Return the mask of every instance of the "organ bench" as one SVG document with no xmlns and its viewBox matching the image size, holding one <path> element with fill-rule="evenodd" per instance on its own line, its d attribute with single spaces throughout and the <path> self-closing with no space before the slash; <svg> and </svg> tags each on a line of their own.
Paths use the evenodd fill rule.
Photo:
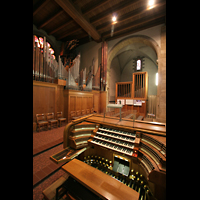
<svg viewBox="0 0 200 200">
<path fill-rule="evenodd" d="M 54 162 L 59 163 L 65 161 L 70 161 L 62 167 L 64 170 L 69 168 L 66 166 L 74 166 L 73 173 L 67 170 L 66 171 L 70 176 L 74 178 L 80 183 L 100 197 L 102 199 L 109 198 L 113 190 L 117 191 L 115 195 L 119 195 L 123 192 L 116 188 L 119 181 L 124 183 L 123 191 L 131 194 L 129 189 L 132 189 L 132 199 L 166 199 L 166 129 L 165 125 L 157 123 L 152 123 L 150 124 L 134 122 L 132 120 L 123 118 L 121 119 L 114 117 L 103 117 L 102 115 L 92 114 L 72 121 L 66 125 L 63 136 L 63 150 L 55 154 L 50 157 Z M 94 189 L 87 181 L 83 180 L 85 177 L 78 174 L 85 169 L 87 165 L 91 165 L 87 171 L 86 175 L 97 182 L 96 177 L 101 183 L 100 176 L 95 176 L 93 172 L 99 174 L 100 169 L 103 173 L 104 171 L 103 177 L 109 177 L 110 181 L 112 180 L 112 189 L 109 191 L 105 191 L 101 190 L 97 193 Z M 76 164 L 80 166 L 76 168 Z M 139 196 L 135 194 L 139 192 Z M 149 190 L 149 196 L 147 194 Z"/>
</svg>

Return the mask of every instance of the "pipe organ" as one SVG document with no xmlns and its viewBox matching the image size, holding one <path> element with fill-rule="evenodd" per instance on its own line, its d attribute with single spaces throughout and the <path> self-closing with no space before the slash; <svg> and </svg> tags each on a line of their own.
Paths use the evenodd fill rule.
<svg viewBox="0 0 200 200">
<path fill-rule="evenodd" d="M 93 72 L 93 68 L 87 75 L 86 72 L 86 68 L 80 71 L 80 60 L 81 56 L 80 53 L 78 54 L 72 62 L 72 65 L 68 66 L 66 62 L 64 65 L 59 54 L 57 61 L 54 55 L 54 51 L 46 40 L 46 37 L 43 38 L 41 37 L 38 38 L 37 36 L 33 35 L 33 80 L 54 83 L 58 83 L 56 84 L 66 86 L 66 89 L 83 90 L 91 91 L 93 87 L 100 90 L 100 65 L 99 67 L 96 74 L 94 76 Z M 93 81 L 93 77 L 94 79 L 96 81 Z"/>
<path fill-rule="evenodd" d="M 73 67 L 69 68 L 71 69 L 71 72 L 73 76 L 76 83 L 78 83 L 79 72 L 80 66 L 80 61 L 81 57 L 80 52 L 73 61 L 73 65 L 72 63 Z"/>
<path fill-rule="evenodd" d="M 148 73 L 146 72 L 135 72 L 137 73 L 133 73 L 133 81 L 131 82 L 117 82 L 116 85 L 116 98 L 127 98 L 136 99 L 145 100 L 147 99 L 148 87 Z"/>
<path fill-rule="evenodd" d="M 101 67 L 99 66 L 95 75 L 93 78 L 92 83 L 92 89 L 99 90 L 100 90 L 100 73 Z"/>
<path fill-rule="evenodd" d="M 115 101 L 117 104 L 120 100 L 122 102 L 123 100 L 125 106 L 127 110 L 136 110 L 141 116 L 146 117 L 147 104 L 148 84 L 148 73 L 146 72 L 135 72 L 134 74 L 133 72 L 133 77 L 132 82 L 117 82 L 116 84 L 115 97 Z"/>
<path fill-rule="evenodd" d="M 148 76 L 147 72 L 140 72 L 138 73 L 133 73 L 133 98 L 147 99 L 148 87 Z"/>
<path fill-rule="evenodd" d="M 107 83 L 106 77 L 107 75 L 107 65 L 108 49 L 108 45 L 106 41 L 102 42 L 102 64 L 101 79 L 101 88 L 104 88 L 104 91 Z"/>
<path fill-rule="evenodd" d="M 67 76 L 67 72 L 61 60 L 60 56 L 59 54 L 58 63 L 58 73 L 56 77 L 59 79 L 64 80 L 66 80 Z"/>
<path fill-rule="evenodd" d="M 67 79 L 66 88 L 68 89 L 72 89 L 79 90 L 79 85 L 80 79 L 79 81 L 80 77 L 79 73 L 80 65 L 80 59 L 81 57 L 79 53 L 73 61 L 73 63 L 72 67 L 68 68 L 67 73 Z"/>
<path fill-rule="evenodd" d="M 73 121 L 65 126 L 63 138 L 63 150 L 55 154 L 50 157 L 54 162 L 59 163 L 65 161 L 69 162 L 69 166 L 71 166 L 72 159 L 79 160 L 80 165 L 85 171 L 88 167 L 88 171 L 93 177 L 90 167 L 97 168 L 94 170 L 99 170 L 113 178 L 108 180 L 113 186 L 113 190 L 116 190 L 116 196 L 118 196 L 118 191 L 115 187 L 119 180 L 125 186 L 122 192 L 133 194 L 132 195 L 131 199 L 144 199 L 148 200 L 157 199 L 166 199 L 166 128 L 164 124 L 154 123 L 138 123 L 128 119 L 122 118 L 122 121 L 115 117 L 104 117 L 101 115 L 93 114 Z M 77 172 L 73 170 L 73 178 L 80 183 L 85 182 L 79 174 L 80 168 Z M 102 199 L 106 199 L 109 197 L 104 195 L 109 193 L 104 187 L 105 193 L 100 190 L 94 192 Z M 62 168 L 71 174 L 72 173 L 69 169 L 67 162 Z M 93 192 L 93 187 L 88 181 L 85 186 Z M 100 175 L 98 182 L 105 180 L 107 178 L 102 175 L 102 179 Z M 76 165 L 78 161 L 74 161 L 74 165 Z M 130 188 L 132 189 L 132 193 L 131 193 Z"/>
<path fill-rule="evenodd" d="M 50 82 L 52 83 L 55 82 L 55 79 L 61 79 L 66 80 L 66 71 L 60 58 L 60 56 L 59 55 L 58 62 L 56 60 L 54 55 L 54 51 L 50 46 L 50 44 L 46 41 L 46 37 L 43 38 L 41 37 L 38 38 L 37 36 L 33 35 L 33 80 L 39 81 Z"/>
</svg>

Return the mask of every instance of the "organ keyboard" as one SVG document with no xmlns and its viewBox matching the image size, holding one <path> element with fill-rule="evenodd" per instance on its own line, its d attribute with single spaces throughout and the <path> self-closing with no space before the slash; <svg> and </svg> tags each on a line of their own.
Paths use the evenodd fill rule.
<svg viewBox="0 0 200 200">
<path fill-rule="evenodd" d="M 93 133 L 97 133 L 91 137 L 94 139 L 91 139 L 87 142 L 94 144 L 122 153 L 127 155 L 137 157 L 137 148 L 134 149 L 135 146 L 139 145 L 139 141 L 137 137 L 135 140 L 136 135 L 134 132 L 130 132 L 118 130 L 113 129 L 104 127 L 100 127 L 98 130 L 93 132 Z"/>
</svg>

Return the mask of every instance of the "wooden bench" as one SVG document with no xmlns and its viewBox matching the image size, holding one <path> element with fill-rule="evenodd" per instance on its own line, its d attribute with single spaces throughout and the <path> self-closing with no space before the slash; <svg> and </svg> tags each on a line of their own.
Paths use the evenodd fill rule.
<svg viewBox="0 0 200 200">
<path fill-rule="evenodd" d="M 50 128 L 51 130 L 51 126 L 54 124 L 56 124 L 57 125 L 57 129 L 58 127 L 58 120 L 54 119 L 54 113 L 53 112 L 51 113 L 47 113 L 47 120 L 50 126 Z"/>
<path fill-rule="evenodd" d="M 69 176 L 66 172 L 64 175 L 59 178 L 59 179 L 54 182 L 41 193 L 43 194 L 45 199 L 50 200 L 55 200 L 56 194 L 56 189 L 60 186 L 68 179 Z"/>
<path fill-rule="evenodd" d="M 78 116 L 76 111 L 71 111 L 70 114 L 70 118 L 71 120 L 75 120 L 81 117 L 79 116 Z M 79 112 L 78 114 L 80 114 Z M 80 110 L 80 112 L 81 112 L 81 111 Z"/>
<path fill-rule="evenodd" d="M 137 120 L 142 120 L 144 117 L 140 115 L 141 116 L 137 117 Z"/>
<path fill-rule="evenodd" d="M 90 114 L 90 109 L 86 109 L 86 113 L 87 115 Z"/>
<path fill-rule="evenodd" d="M 61 122 L 67 121 L 66 120 L 66 118 L 63 118 L 62 113 L 63 112 L 57 112 L 57 119 L 59 123 L 60 128 L 61 126 Z"/>
<path fill-rule="evenodd" d="M 127 115 L 123 118 L 129 119 L 133 118 L 134 113 L 133 115 L 132 113 Z"/>
<path fill-rule="evenodd" d="M 77 110 L 79 111 L 76 111 L 76 117 L 79 117 L 77 118 L 81 117 L 82 113 L 81 115 L 81 110 Z"/>
<path fill-rule="evenodd" d="M 153 118 L 148 118 L 146 117 L 142 120 L 145 121 L 149 121 L 153 122 Z"/>
<path fill-rule="evenodd" d="M 119 111 L 117 114 L 116 112 L 113 116 L 112 114 L 112 117 L 119 117 L 120 115 Z M 121 115 L 125 114 L 123 113 L 125 112 L 121 112 Z"/>
<path fill-rule="evenodd" d="M 84 117 L 82 116 L 86 116 L 86 111 L 84 110 L 81 111 L 81 116 Z"/>
<path fill-rule="evenodd" d="M 76 111 L 70 111 L 70 120 L 72 120 L 76 119 Z"/>
<path fill-rule="evenodd" d="M 39 133 L 40 131 L 40 127 L 42 126 L 46 126 L 46 127 L 48 131 L 48 121 L 45 120 L 45 115 L 43 114 L 36 114 L 37 126 L 38 129 L 39 127 Z"/>
</svg>

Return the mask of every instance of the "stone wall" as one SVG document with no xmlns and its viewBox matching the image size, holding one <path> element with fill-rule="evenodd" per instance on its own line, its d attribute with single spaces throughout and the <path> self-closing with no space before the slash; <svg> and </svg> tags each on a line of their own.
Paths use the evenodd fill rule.
<svg viewBox="0 0 200 200">
<path fill-rule="evenodd" d="M 166 122 L 166 26 L 162 26 L 161 29 L 161 44 L 160 53 L 158 61 L 158 80 L 157 97 L 157 101 L 156 118 L 157 120 L 162 122 Z"/>
</svg>

